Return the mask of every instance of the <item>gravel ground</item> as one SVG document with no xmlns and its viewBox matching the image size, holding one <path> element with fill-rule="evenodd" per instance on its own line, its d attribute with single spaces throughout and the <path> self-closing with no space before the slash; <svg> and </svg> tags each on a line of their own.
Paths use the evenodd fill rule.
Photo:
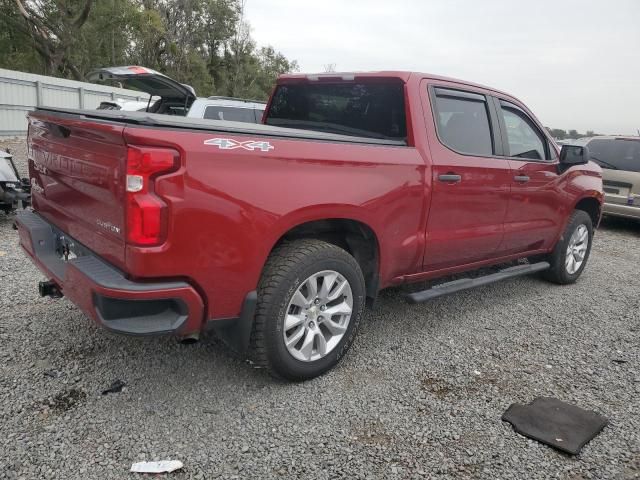
<svg viewBox="0 0 640 480">
<path fill-rule="evenodd" d="M 43 277 L 21 252 L 10 219 L 0 214 L 0 478 L 112 479 L 134 477 L 127 471 L 135 460 L 179 459 L 186 467 L 166 478 L 491 478 L 640 478 L 640 225 L 607 220 L 596 236 L 590 264 L 578 284 L 559 288 L 534 277 L 525 277 L 409 307 L 403 300 L 401 288 L 383 292 L 376 308 L 368 312 L 354 346 L 338 368 L 319 379 L 300 384 L 280 383 L 241 361 L 212 338 L 186 347 L 169 338 L 133 338 L 113 335 L 96 327 L 68 301 L 38 298 L 36 285 Z M 555 397 L 604 414 L 611 422 L 575 459 L 520 436 L 499 419 L 511 402 L 527 403 L 539 395 Z M 102 394 L 117 379 L 127 385 L 121 393 Z M 15 155 L 22 157 L 25 150 L 18 142 Z"/>
</svg>

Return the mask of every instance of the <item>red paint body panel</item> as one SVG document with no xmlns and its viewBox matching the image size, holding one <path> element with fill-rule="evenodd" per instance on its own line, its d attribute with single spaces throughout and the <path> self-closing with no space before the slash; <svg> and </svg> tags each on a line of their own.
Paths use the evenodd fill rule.
<svg viewBox="0 0 640 480">
<path fill-rule="evenodd" d="M 83 244 L 90 245 L 94 252 L 119 268 L 126 269 L 125 259 L 124 224 L 124 174 L 126 146 L 122 137 L 123 126 L 92 122 L 71 118 L 56 118 L 54 123 L 47 121 L 46 117 L 35 117 L 30 118 L 29 135 L 29 172 L 32 183 L 36 185 L 31 191 L 34 210 Z M 98 221 L 102 222 L 103 227 L 99 228 Z"/>
<path fill-rule="evenodd" d="M 246 293 L 256 288 L 266 258 L 277 241 L 291 228 L 306 222 L 330 218 L 346 218 L 362 222 L 376 232 L 380 246 L 380 277 L 386 279 L 414 270 L 423 253 L 417 229 L 422 215 L 424 164 L 416 149 L 403 147 L 347 145 L 294 140 L 271 139 L 275 151 L 267 153 L 249 152 L 242 149 L 223 151 L 203 143 L 213 136 L 209 133 L 190 133 L 181 135 L 179 145 L 166 140 L 166 131 L 130 128 L 125 131 L 125 141 L 137 144 L 164 145 L 183 149 L 183 169 L 156 182 L 156 191 L 165 198 L 170 207 L 168 242 L 158 249 L 127 247 L 127 268 L 132 277 L 163 277 L 186 273 L 205 292 L 217 292 L 208 296 L 210 318 L 237 317 Z M 227 136 L 240 142 L 246 138 Z"/>
<path fill-rule="evenodd" d="M 21 245 L 24 251 L 45 275 L 59 286 L 61 292 L 95 322 L 104 325 L 94 303 L 94 294 L 124 300 L 151 301 L 165 299 L 178 299 L 183 302 L 188 313 L 186 321 L 175 334 L 188 334 L 202 329 L 202 320 L 205 313 L 203 300 L 195 288 L 187 285 L 177 288 L 154 289 L 153 291 L 142 292 L 118 288 L 105 287 L 95 282 L 76 267 L 73 263 L 69 263 L 63 276 L 59 276 L 47 267 L 40 257 L 39 259 L 33 244 L 35 243 L 19 216 L 17 222 Z"/>
<path fill-rule="evenodd" d="M 43 193 L 34 192 L 34 207 L 41 215 L 126 274 L 131 280 L 184 279 L 194 286 L 204 300 L 204 320 L 238 317 L 246 294 L 256 288 L 270 250 L 290 229 L 310 221 L 328 219 L 352 219 L 369 227 L 375 235 L 379 252 L 379 287 L 451 273 L 531 254 L 551 251 L 577 201 L 590 196 L 602 203 L 602 186 L 599 168 L 590 163 L 559 174 L 557 162 L 545 163 L 493 157 L 476 157 L 457 154 L 442 144 L 437 136 L 426 84 L 434 83 L 502 97 L 521 105 L 516 99 L 484 87 L 434 76 L 401 72 L 387 72 L 380 74 L 356 74 L 356 79 L 396 78 L 404 81 L 407 107 L 408 146 L 375 145 L 237 134 L 175 128 L 155 128 L 108 121 L 95 121 L 38 111 L 30 114 L 30 174 Z M 161 246 L 144 248 L 127 245 L 124 240 L 124 171 L 127 145 L 170 147 L 180 152 L 180 169 L 155 180 L 155 192 L 169 206 L 167 240 Z M 203 142 L 220 137 L 240 142 L 269 140 L 271 151 L 223 150 Z M 455 185 L 437 181 L 438 175 L 460 171 L 463 181 Z M 337 81 L 331 77 L 310 80 L 303 75 L 283 76 L 279 82 Z M 514 182 L 513 177 L 523 171 L 533 180 L 524 186 Z M 80 292 L 75 297 L 80 303 L 88 301 Z"/>
<path fill-rule="evenodd" d="M 504 220 L 507 213 L 512 175 L 508 162 L 503 159 L 459 154 L 441 143 L 434 128 L 435 122 L 426 89 L 433 82 L 425 79 L 421 84 L 420 94 L 425 108 L 426 136 L 429 142 L 433 164 L 431 174 L 433 185 L 431 192 L 431 204 L 426 231 L 426 247 L 423 270 L 437 270 L 482 260 L 494 256 L 502 242 L 504 234 Z M 458 183 L 444 183 L 438 180 L 439 174 L 461 174 L 462 180 Z M 448 88 L 461 88 L 456 84 L 439 79 L 436 86 Z M 468 88 L 470 92 L 477 88 Z"/>
<path fill-rule="evenodd" d="M 508 212 L 505 221 L 505 234 L 502 249 L 508 254 L 539 249 L 550 249 L 555 242 L 556 235 L 562 226 L 562 221 L 567 215 L 567 211 L 571 206 L 562 200 L 562 177 L 558 173 L 557 165 L 551 164 L 510 159 L 509 163 L 514 176 L 525 175 L 531 179 L 526 183 L 519 183 L 512 180 Z"/>
</svg>

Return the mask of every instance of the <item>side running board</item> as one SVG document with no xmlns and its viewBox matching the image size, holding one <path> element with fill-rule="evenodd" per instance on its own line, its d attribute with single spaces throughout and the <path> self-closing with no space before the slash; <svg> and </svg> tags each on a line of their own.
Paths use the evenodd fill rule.
<svg viewBox="0 0 640 480">
<path fill-rule="evenodd" d="M 429 289 L 408 294 L 406 297 L 409 303 L 421 303 L 437 297 L 464 290 L 489 284 L 499 281 L 519 276 L 535 273 L 550 268 L 549 262 L 540 262 L 533 264 L 526 264 L 510 267 L 488 275 L 475 278 L 464 278 L 437 285 Z"/>
</svg>

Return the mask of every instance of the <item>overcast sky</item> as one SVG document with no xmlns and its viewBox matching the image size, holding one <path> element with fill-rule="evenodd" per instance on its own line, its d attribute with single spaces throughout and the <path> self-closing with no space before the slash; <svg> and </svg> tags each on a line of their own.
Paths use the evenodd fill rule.
<svg viewBox="0 0 640 480">
<path fill-rule="evenodd" d="M 303 73 L 322 72 L 326 64 L 336 64 L 336 71 L 409 70 L 439 74 L 481 83 L 513 94 L 528 105 L 546 126 L 580 131 L 593 130 L 599 133 L 637 134 L 640 124 L 640 0 L 356 0 L 246 0 L 245 16 L 251 25 L 253 36 L 259 45 L 271 45 L 291 59 L 297 60 Z"/>
</svg>

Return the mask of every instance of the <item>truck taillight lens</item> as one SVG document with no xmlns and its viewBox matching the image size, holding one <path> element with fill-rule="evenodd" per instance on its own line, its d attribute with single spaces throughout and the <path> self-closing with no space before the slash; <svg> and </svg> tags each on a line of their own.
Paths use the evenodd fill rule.
<svg viewBox="0 0 640 480">
<path fill-rule="evenodd" d="M 129 146 L 127 153 L 126 191 L 126 237 L 128 243 L 143 246 L 150 246 L 162 243 L 166 232 L 167 220 L 167 206 L 160 197 L 155 194 L 154 181 L 160 174 L 166 174 L 179 167 L 179 153 L 175 150 L 166 148 Z"/>
</svg>

